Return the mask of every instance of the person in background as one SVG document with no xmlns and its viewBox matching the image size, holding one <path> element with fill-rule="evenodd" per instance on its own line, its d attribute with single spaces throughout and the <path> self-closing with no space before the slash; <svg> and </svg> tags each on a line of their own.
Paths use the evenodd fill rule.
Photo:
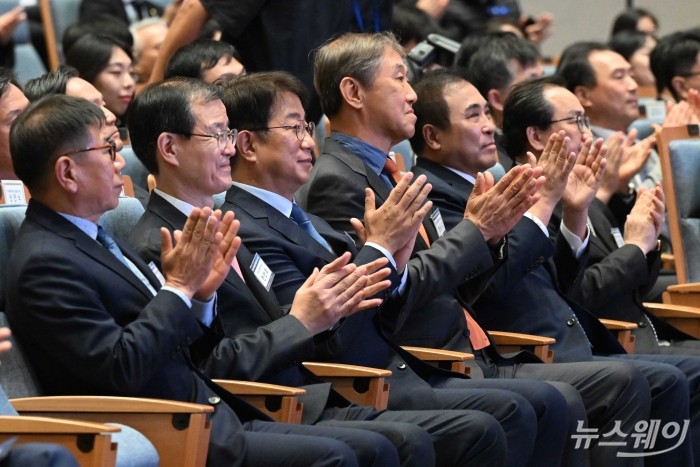
<svg viewBox="0 0 700 467">
<path fill-rule="evenodd" d="M 147 18 L 131 25 L 129 29 L 132 35 L 134 41 L 133 50 L 133 72 L 136 83 L 136 91 L 138 92 L 148 81 L 159 52 L 162 43 L 167 33 L 167 25 L 161 18 Z"/>
<path fill-rule="evenodd" d="M 648 10 L 641 8 L 631 8 L 624 11 L 617 16 L 613 22 L 611 33 L 611 37 L 622 31 L 639 31 L 651 35 L 656 35 L 659 27 L 658 19 Z"/>
<path fill-rule="evenodd" d="M 80 77 L 91 83 L 102 93 L 106 106 L 118 119 L 117 125 L 120 129 L 125 128 L 123 121 L 129 106 L 134 97 L 135 83 L 132 73 L 132 54 L 129 46 L 111 37 L 89 34 L 77 40 L 66 53 L 66 64 L 78 70 Z M 121 136 L 124 141 L 129 140 L 126 131 L 122 131 Z"/>
</svg>

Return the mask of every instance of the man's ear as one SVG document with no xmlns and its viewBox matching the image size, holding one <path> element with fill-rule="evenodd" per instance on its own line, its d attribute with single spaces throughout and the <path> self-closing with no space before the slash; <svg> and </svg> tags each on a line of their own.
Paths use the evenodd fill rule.
<svg viewBox="0 0 700 467">
<path fill-rule="evenodd" d="M 528 141 L 529 145 L 538 153 L 544 150 L 545 145 L 542 141 L 544 134 L 540 130 L 540 129 L 534 126 L 530 126 L 526 128 L 526 134 Z"/>
<path fill-rule="evenodd" d="M 163 163 L 175 166 L 179 166 L 178 153 L 181 148 L 180 142 L 177 138 L 175 134 L 167 132 L 163 132 L 158 137 L 156 145 L 157 146 L 156 157 L 161 160 L 155 162 L 158 164 Z"/>
<path fill-rule="evenodd" d="M 255 161 L 257 156 L 256 150 L 258 141 L 256 136 L 253 132 L 246 130 L 240 130 L 237 137 L 236 146 L 237 151 L 235 157 L 249 161 Z"/>
<path fill-rule="evenodd" d="M 434 125 L 430 124 L 425 124 L 422 128 L 422 135 L 426 146 L 432 150 L 435 151 L 439 150 L 441 147 L 439 128 L 438 130 Z"/>
<path fill-rule="evenodd" d="M 678 76 L 674 76 L 671 81 L 671 85 L 673 94 L 678 96 L 683 100 L 687 95 L 688 91 L 688 87 L 687 87 L 685 78 Z"/>
<path fill-rule="evenodd" d="M 356 79 L 349 77 L 344 77 L 341 81 L 339 87 L 342 98 L 347 104 L 356 109 L 359 109 L 363 107 L 364 92 L 360 84 Z"/>
<path fill-rule="evenodd" d="M 593 105 L 590 99 L 590 90 L 588 87 L 581 85 L 575 87 L 574 92 L 579 101 L 584 108 L 589 108 Z"/>
<path fill-rule="evenodd" d="M 503 112 L 504 102 L 505 102 L 504 93 L 496 89 L 490 89 L 487 93 L 486 99 L 487 99 L 489 105 L 492 109 L 502 113 Z"/>
<path fill-rule="evenodd" d="M 54 175 L 60 187 L 68 193 L 75 194 L 78 189 L 78 171 L 80 170 L 73 159 L 67 156 L 64 156 L 57 159 L 54 165 Z"/>
</svg>

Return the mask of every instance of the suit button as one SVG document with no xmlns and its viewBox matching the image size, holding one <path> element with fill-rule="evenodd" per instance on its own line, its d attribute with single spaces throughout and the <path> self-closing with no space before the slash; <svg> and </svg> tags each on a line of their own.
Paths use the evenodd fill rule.
<svg viewBox="0 0 700 467">
<path fill-rule="evenodd" d="M 212 396 L 208 398 L 208 402 L 213 405 L 216 405 L 221 402 L 221 398 L 217 396 Z"/>
<path fill-rule="evenodd" d="M 403 362 L 401 362 L 397 364 L 397 368 L 400 370 L 402 370 L 406 369 L 407 365 Z"/>
<path fill-rule="evenodd" d="M 572 317 L 573 318 L 569 318 L 566 322 L 567 326 L 572 327 L 576 323 L 576 319 Z"/>
<path fill-rule="evenodd" d="M 192 340 L 191 337 L 188 336 L 186 339 L 185 344 L 188 346 L 192 344 Z"/>
<path fill-rule="evenodd" d="M 648 326 L 646 325 L 648 325 L 646 321 L 641 321 L 637 323 L 639 328 L 644 328 Z"/>
</svg>

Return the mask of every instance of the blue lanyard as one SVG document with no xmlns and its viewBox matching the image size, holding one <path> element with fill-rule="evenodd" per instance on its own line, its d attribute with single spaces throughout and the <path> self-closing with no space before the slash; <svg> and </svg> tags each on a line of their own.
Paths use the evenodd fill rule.
<svg viewBox="0 0 700 467">
<path fill-rule="evenodd" d="M 380 8 L 381 0 L 374 0 L 373 5 L 374 32 L 380 32 Z M 358 0 L 352 0 L 355 15 L 358 26 L 361 32 L 365 32 L 365 28 L 364 23 L 361 12 L 360 6 Z"/>
</svg>

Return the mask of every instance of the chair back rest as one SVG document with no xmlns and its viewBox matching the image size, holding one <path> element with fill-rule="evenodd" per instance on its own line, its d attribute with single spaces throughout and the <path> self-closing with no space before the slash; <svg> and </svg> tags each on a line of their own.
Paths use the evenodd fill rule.
<svg viewBox="0 0 700 467">
<path fill-rule="evenodd" d="M 634 128 L 638 131 L 637 138 L 639 139 L 643 139 L 651 135 L 655 132 L 654 124 L 660 125 L 663 123 L 663 119 L 637 119 L 629 126 L 628 131 Z"/>
<path fill-rule="evenodd" d="M 120 240 L 127 241 L 129 235 L 145 211 L 143 206 L 138 199 L 131 197 L 120 197 L 118 206 L 114 209 L 105 213 L 101 218 L 100 223 L 111 236 Z"/>
<path fill-rule="evenodd" d="M 39 0 L 42 22 L 46 39 L 46 45 L 50 68 L 54 71 L 61 62 L 61 58 L 64 52 L 61 45 L 64 32 L 69 26 L 78 21 L 79 17 L 79 12 L 80 0 Z"/>
<path fill-rule="evenodd" d="M 12 348 L 8 353 L 2 355 L 2 371 L 0 371 L 0 385 L 9 399 L 27 397 L 34 397 L 42 395 L 35 372 L 30 365 L 21 348 L 17 341 L 11 336 Z M 4 312 L 0 312 L 0 327 L 10 327 Z"/>
<path fill-rule="evenodd" d="M 676 271 L 679 283 L 695 282 L 700 281 L 700 187 L 697 182 L 697 175 L 700 171 L 700 129 L 697 124 L 679 127 L 663 128 L 657 134 L 657 144 L 661 161 L 663 181 L 671 240 L 675 259 Z"/>
</svg>

